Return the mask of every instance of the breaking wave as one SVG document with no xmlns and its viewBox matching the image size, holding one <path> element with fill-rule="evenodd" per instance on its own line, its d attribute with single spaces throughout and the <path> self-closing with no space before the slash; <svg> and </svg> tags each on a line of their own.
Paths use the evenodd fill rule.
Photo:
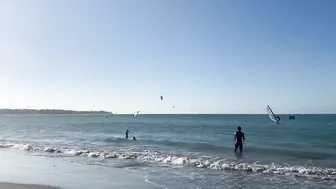
<svg viewBox="0 0 336 189">
<path fill-rule="evenodd" d="M 255 172 L 269 174 L 294 175 L 295 176 L 327 180 L 336 180 L 336 169 L 332 168 L 328 168 L 308 166 L 297 166 L 274 164 L 265 164 L 258 162 L 238 162 L 233 160 L 229 160 L 218 157 L 191 157 L 179 156 L 147 150 L 139 151 L 104 151 L 84 149 L 73 149 L 63 148 L 47 147 L 39 145 L 32 145 L 21 143 L 2 141 L 0 144 L 0 148 L 8 148 L 49 153 L 57 153 L 78 156 L 85 156 L 91 158 L 102 158 L 106 159 L 110 158 L 125 159 L 133 159 L 149 163 L 158 163 L 185 166 L 189 166 L 199 168 L 233 171 L 238 171 Z"/>
<path fill-rule="evenodd" d="M 336 159 L 336 154 L 332 152 L 318 151 L 308 151 L 297 149 L 294 150 L 290 149 L 270 148 L 250 146 L 243 151 L 247 152 L 251 152 L 259 154 L 271 155 L 286 155 L 302 159 L 312 159 L 316 160 L 331 159 Z M 221 152 L 224 150 L 232 151 L 232 146 L 222 146 L 214 144 L 195 142 L 172 141 L 168 140 L 141 140 L 140 143 L 152 144 L 156 144 L 163 145 L 169 147 L 177 147 L 186 149 L 191 150 L 198 150 L 204 152 Z M 107 138 L 102 141 L 109 143 L 133 142 L 124 138 Z"/>
<path fill-rule="evenodd" d="M 131 141 L 124 138 L 114 137 L 116 138 L 112 137 L 111 137 L 104 139 L 103 142 L 111 143 L 122 142 L 128 142 Z"/>
</svg>

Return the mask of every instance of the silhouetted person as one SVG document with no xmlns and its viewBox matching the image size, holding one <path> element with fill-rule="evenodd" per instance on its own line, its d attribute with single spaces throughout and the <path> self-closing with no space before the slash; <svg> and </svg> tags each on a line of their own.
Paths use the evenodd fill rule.
<svg viewBox="0 0 336 189">
<path fill-rule="evenodd" d="M 126 135 L 126 139 L 128 139 L 128 135 L 129 131 L 127 128 L 125 135 Z"/>
<path fill-rule="evenodd" d="M 235 151 L 234 149 L 235 153 L 238 148 L 240 149 L 240 152 L 244 151 L 243 150 L 243 142 L 245 142 L 245 137 L 243 132 L 241 132 L 241 127 L 239 126 L 237 128 L 238 130 L 234 133 L 235 147 Z"/>
<path fill-rule="evenodd" d="M 133 137 L 134 142 L 136 139 L 136 137 Z"/>
</svg>

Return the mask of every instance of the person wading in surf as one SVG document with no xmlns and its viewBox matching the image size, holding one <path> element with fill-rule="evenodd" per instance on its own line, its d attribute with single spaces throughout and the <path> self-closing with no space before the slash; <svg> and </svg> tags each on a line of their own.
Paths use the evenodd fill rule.
<svg viewBox="0 0 336 189">
<path fill-rule="evenodd" d="M 126 139 L 128 139 L 128 135 L 129 131 L 127 128 L 125 135 L 126 135 Z"/>
<path fill-rule="evenodd" d="M 241 153 L 243 150 L 243 142 L 245 142 L 245 137 L 243 132 L 241 132 L 241 128 L 239 125 L 237 128 L 238 130 L 234 133 L 235 147 L 234 151 L 236 152 L 239 146 L 239 149 Z"/>
</svg>

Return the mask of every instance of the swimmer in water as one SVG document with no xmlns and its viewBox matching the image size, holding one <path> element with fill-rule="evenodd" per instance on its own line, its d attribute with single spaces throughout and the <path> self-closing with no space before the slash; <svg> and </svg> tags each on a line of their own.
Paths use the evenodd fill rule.
<svg viewBox="0 0 336 189">
<path fill-rule="evenodd" d="M 234 133 L 235 147 L 234 151 L 236 152 L 239 147 L 240 152 L 244 151 L 243 150 L 243 142 L 245 142 L 245 137 L 243 132 L 241 132 L 241 128 L 240 126 L 236 128 L 239 129 Z"/>
<path fill-rule="evenodd" d="M 133 137 L 134 142 L 136 139 L 136 137 Z"/>
<path fill-rule="evenodd" d="M 129 131 L 127 128 L 125 135 L 126 135 L 126 139 L 128 139 L 128 135 Z"/>
</svg>

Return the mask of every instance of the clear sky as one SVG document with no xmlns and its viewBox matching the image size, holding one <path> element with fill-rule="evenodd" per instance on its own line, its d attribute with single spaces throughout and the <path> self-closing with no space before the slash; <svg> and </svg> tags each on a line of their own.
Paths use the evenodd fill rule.
<svg viewBox="0 0 336 189">
<path fill-rule="evenodd" d="M 266 113 L 265 106 L 269 103 L 276 113 L 336 113 L 336 1 L 330 0 L 283 0 L 279 1 L 261 0 L 230 1 L 226 0 L 90 0 L 29 0 L 0 0 L 0 108 L 54 108 L 84 110 L 106 110 L 121 113 L 133 113 L 140 109 L 142 113 Z M 160 101 L 159 95 L 164 95 L 164 100 Z"/>
</svg>

